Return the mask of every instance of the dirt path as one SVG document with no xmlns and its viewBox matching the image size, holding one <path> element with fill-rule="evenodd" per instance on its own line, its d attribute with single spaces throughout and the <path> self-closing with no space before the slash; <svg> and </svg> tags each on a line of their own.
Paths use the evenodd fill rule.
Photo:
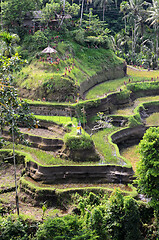
<svg viewBox="0 0 159 240">
<path fill-rule="evenodd" d="M 31 135 L 38 136 L 46 138 L 60 138 L 64 137 L 62 135 L 57 133 L 58 132 L 51 131 L 47 129 L 40 128 L 30 129 L 28 131 L 28 128 L 20 128 L 20 130 L 22 133 L 26 133 Z"/>
<path fill-rule="evenodd" d="M 153 70 L 143 69 L 139 69 L 129 65 L 129 66 L 126 67 L 134 70 L 137 71 L 151 72 L 153 72 Z"/>
</svg>

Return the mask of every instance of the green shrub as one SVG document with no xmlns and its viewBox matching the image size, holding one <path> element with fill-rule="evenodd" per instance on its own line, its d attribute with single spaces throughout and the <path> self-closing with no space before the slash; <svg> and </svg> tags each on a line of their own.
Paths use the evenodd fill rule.
<svg viewBox="0 0 159 240">
<path fill-rule="evenodd" d="M 67 147 L 71 150 L 80 150 L 91 149 L 93 146 L 93 141 L 90 137 L 89 135 L 69 135 L 69 133 L 65 139 L 65 143 L 66 147 Z"/>
<path fill-rule="evenodd" d="M 60 99 L 62 99 L 64 102 L 67 98 L 68 101 L 68 97 L 69 95 L 73 96 L 72 95 L 76 96 L 78 90 L 73 79 L 71 79 L 68 77 L 64 77 L 59 74 L 55 73 L 57 74 L 52 75 L 54 76 L 50 78 L 45 81 L 42 86 L 44 90 L 48 97 L 50 95 L 52 99 L 53 97 L 53 93 L 55 93 L 57 92 L 62 94 L 58 94 Z"/>
<path fill-rule="evenodd" d="M 82 198 L 79 194 L 77 194 L 75 195 L 75 199 L 77 200 L 74 200 L 78 203 L 78 207 L 81 211 L 82 213 L 84 210 L 84 208 L 88 208 L 90 209 L 96 206 L 100 205 L 101 202 L 100 197 L 92 192 L 88 193 L 90 194 L 86 193 L 85 194 Z"/>
<path fill-rule="evenodd" d="M 85 33 L 84 29 L 78 29 L 80 30 L 76 30 L 75 33 L 75 41 L 76 39 L 77 43 L 84 44 L 85 40 L 85 35 L 84 37 Z"/>
<path fill-rule="evenodd" d="M 97 195 L 91 192 L 90 192 L 86 200 L 86 201 L 88 205 L 95 206 L 100 204 L 100 197 Z"/>
<path fill-rule="evenodd" d="M 133 83 L 127 84 L 127 89 L 133 92 L 138 92 L 142 90 L 159 90 L 159 81 L 154 81 L 150 82 L 145 82 Z"/>
<path fill-rule="evenodd" d="M 10 217 L 12 216 L 10 216 L 2 221 L 1 220 L 0 229 L 0 239 L 3 240 L 15 240 L 19 239 L 22 240 L 26 240 L 28 239 L 27 232 L 27 225 L 23 223 L 21 219 L 19 218 L 15 220 Z"/>
<path fill-rule="evenodd" d="M 129 117 L 129 121 L 128 125 L 130 128 L 135 127 L 142 124 L 141 121 L 141 119 L 140 114 L 135 114 L 137 115 L 131 116 Z"/>
<path fill-rule="evenodd" d="M 25 53 L 27 58 L 29 53 L 24 49 L 26 49 L 30 52 L 45 48 L 46 47 L 48 43 L 48 39 L 44 34 L 42 31 L 38 30 L 34 35 L 25 35 L 23 42 L 24 50 L 23 49 L 22 53 L 25 57 Z"/>
<path fill-rule="evenodd" d="M 110 236 L 110 239 L 117 240 L 122 240 L 124 239 L 123 234 L 123 226 L 124 208 L 124 200 L 123 196 L 119 190 L 117 188 L 111 195 L 108 201 L 108 203 L 106 213 L 107 211 L 106 217 L 107 229 Z"/>
<path fill-rule="evenodd" d="M 140 238 L 140 232 L 139 227 L 140 221 L 140 217 L 137 203 L 136 202 L 132 197 L 128 196 L 127 196 L 125 197 L 124 198 L 124 208 L 125 214 L 123 219 L 124 225 L 125 240 L 139 240 Z"/>
<path fill-rule="evenodd" d="M 58 217 L 54 218 L 48 218 L 44 223 L 40 225 L 36 235 L 36 239 L 39 240 L 63 240 L 67 239 L 68 240 L 84 240 L 82 239 L 89 240 L 93 240 L 97 239 L 97 236 L 91 231 L 87 229 L 82 229 L 82 223 L 80 219 L 76 216 L 73 216 L 69 215 L 62 218 Z"/>
<path fill-rule="evenodd" d="M 147 224 L 152 221 L 150 220 L 153 219 L 154 215 L 154 209 L 147 203 L 142 201 L 138 201 L 138 206 L 140 214 L 140 218 L 143 224 L 145 224 L 145 223 Z"/>
<path fill-rule="evenodd" d="M 118 240 L 139 240 L 140 238 L 140 232 L 139 228 L 140 222 L 140 216 L 137 203 L 132 197 L 128 196 L 123 196 L 120 191 L 117 188 L 111 195 L 108 201 L 108 203 L 106 207 L 106 219 L 107 229 L 109 236 L 108 240 L 109 239 Z"/>
<path fill-rule="evenodd" d="M 39 30 L 36 32 L 35 33 L 32 38 L 33 38 L 33 41 L 35 49 L 41 49 L 46 47 L 48 43 L 48 39 L 44 34 L 42 31 Z"/>
<path fill-rule="evenodd" d="M 130 98 L 131 91 L 127 90 L 129 89 L 125 89 L 121 91 L 117 96 L 118 100 L 125 100 Z"/>
<path fill-rule="evenodd" d="M 95 231 L 95 233 L 100 237 L 97 239 L 101 240 L 105 239 L 106 240 L 107 238 L 107 231 L 105 221 L 105 217 L 104 219 L 105 212 L 102 210 L 104 210 L 104 206 L 99 206 L 95 207 L 92 211 L 88 222 L 88 224 L 91 229 Z"/>
</svg>

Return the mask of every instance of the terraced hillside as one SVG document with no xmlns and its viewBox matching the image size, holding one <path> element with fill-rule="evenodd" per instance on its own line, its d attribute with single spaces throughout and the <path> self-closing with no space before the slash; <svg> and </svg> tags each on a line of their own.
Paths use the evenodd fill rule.
<svg viewBox="0 0 159 240">
<path fill-rule="evenodd" d="M 146 122 L 153 113 L 158 112 L 159 105 L 158 100 L 158 95 L 152 96 L 158 92 L 158 81 L 150 79 L 148 88 L 149 92 L 142 89 L 142 85 L 147 85 L 143 81 L 139 83 L 140 89 L 137 88 L 139 84 L 128 80 L 126 85 L 117 93 L 106 93 L 106 96 L 99 99 L 81 102 L 74 104 L 60 104 L 44 102 L 31 102 L 32 111 L 37 109 L 38 114 L 45 112 L 45 116 L 41 115 L 36 115 L 40 122 L 38 129 L 28 131 L 28 129 L 20 129 L 27 135 L 30 142 L 32 141 L 32 147 L 27 147 L 20 145 L 16 145 L 18 159 L 20 155 L 23 160 L 22 164 L 26 163 L 26 167 L 22 174 L 23 176 L 20 181 L 20 185 L 21 205 L 33 199 L 33 204 L 39 204 L 47 200 L 51 206 L 57 205 L 60 197 L 62 200 L 62 205 L 64 208 L 66 197 L 69 198 L 73 192 L 94 191 L 104 191 L 109 192 L 116 186 L 120 187 L 127 194 L 135 195 L 137 193 L 131 188 L 127 188 L 123 183 L 132 182 L 134 170 L 138 159 L 131 160 L 120 155 L 120 148 L 124 146 L 129 142 L 129 146 L 137 142 L 142 138 L 143 131 L 139 138 L 139 129 L 146 128 Z M 81 145 L 84 140 L 89 141 L 93 145 L 84 150 L 90 154 L 90 149 L 96 149 L 96 153 L 100 159 L 95 161 L 87 160 L 82 154 L 82 161 L 77 160 L 73 154 L 69 156 L 70 152 L 81 152 L 85 149 Z M 14 207 L 6 201 L 7 192 L 13 190 L 7 187 L 8 183 L 7 181 L 1 188 L 1 198 L 6 209 L 8 207 L 14 210 Z M 82 123 L 82 135 L 77 135 L 77 126 L 80 119 Z M 57 140 L 61 140 L 61 147 L 56 147 L 50 144 L 54 140 L 57 145 Z M 47 112 L 58 115 L 58 112 L 67 116 L 47 116 Z M 143 98 L 136 98 L 135 93 L 140 90 L 140 95 L 145 95 Z M 66 143 L 70 138 L 75 144 L 70 146 Z M 1 161 L 2 167 L 5 158 L 7 157 L 2 157 Z M 5 165 L 9 172 L 12 168 Z M 101 109 L 105 110 L 101 113 L 96 115 Z M 5 177 L 4 172 L 1 172 L 1 176 Z M 146 93 L 153 95 L 146 97 Z M 8 181 L 12 181 L 8 175 Z M 42 139 L 40 144 L 38 138 Z M 134 89 L 129 93 L 129 89 Z M 115 97 L 118 104 L 114 101 Z M 90 137 L 85 131 L 89 132 Z M 62 109 L 58 108 L 62 105 Z M 128 78 L 133 78 L 129 75 Z M 57 173 L 53 174 L 54 170 Z M 134 140 L 132 142 L 132 135 Z M 95 130 L 92 129 L 96 126 Z"/>
</svg>

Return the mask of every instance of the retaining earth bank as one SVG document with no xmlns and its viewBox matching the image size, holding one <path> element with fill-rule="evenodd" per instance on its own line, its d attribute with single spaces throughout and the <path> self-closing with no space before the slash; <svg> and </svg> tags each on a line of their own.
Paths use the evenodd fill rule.
<svg viewBox="0 0 159 240">
<path fill-rule="evenodd" d="M 30 161 L 28 163 L 27 161 L 26 171 L 27 175 L 33 179 L 33 180 L 42 182 L 44 184 L 66 183 L 83 183 L 81 182 L 90 183 L 132 183 L 134 173 L 132 168 L 130 168 L 119 166 L 112 165 L 94 166 L 61 166 L 49 167 L 41 166 L 34 162 Z"/>
</svg>

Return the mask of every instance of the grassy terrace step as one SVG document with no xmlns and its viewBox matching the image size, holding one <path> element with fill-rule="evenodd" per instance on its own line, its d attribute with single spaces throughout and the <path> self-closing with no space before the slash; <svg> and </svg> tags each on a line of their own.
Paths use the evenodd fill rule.
<svg viewBox="0 0 159 240">
<path fill-rule="evenodd" d="M 146 125 L 149 126 L 159 126 L 159 113 L 152 113 L 154 114 L 150 115 L 151 116 L 147 118 L 146 121 Z"/>
<path fill-rule="evenodd" d="M 124 162 L 123 159 L 116 155 L 116 150 L 114 146 L 111 143 L 108 137 L 109 137 L 109 135 L 119 128 L 115 127 L 111 128 L 108 128 L 101 130 L 96 133 L 92 135 L 92 138 L 94 142 L 96 148 L 101 156 L 102 161 L 103 163 L 112 164 L 120 164 Z"/>
<path fill-rule="evenodd" d="M 84 47 L 80 45 L 69 39 L 69 43 L 64 41 L 58 43 L 56 56 L 60 60 L 58 65 L 48 63 L 47 61 L 41 62 L 35 60 L 30 63 L 30 65 L 23 67 L 21 71 L 16 75 L 16 80 L 20 87 L 25 87 L 28 89 L 37 88 L 44 83 L 50 78 L 56 78 L 58 82 L 61 77 L 70 77 L 78 85 L 84 81 L 89 77 L 93 76 L 103 69 L 103 67 L 110 68 L 123 62 L 123 60 L 117 57 L 114 52 L 108 49 L 100 48 L 97 49 Z M 67 51 L 68 58 L 64 59 Z M 70 73 L 68 70 L 71 67 L 72 67 Z M 74 54 L 70 53 L 74 51 Z M 69 54 L 69 49 L 71 50 Z"/>
<path fill-rule="evenodd" d="M 17 150 L 31 154 L 32 157 L 39 163 L 43 165 L 62 165 L 66 166 L 71 165 L 92 165 L 111 164 L 115 164 L 120 165 L 123 161 L 119 156 L 117 157 L 115 151 L 116 153 L 116 151 L 113 145 L 109 142 L 108 137 L 110 133 L 114 132 L 114 131 L 119 128 L 112 127 L 114 128 L 101 130 L 100 131 L 96 133 L 92 136 L 92 141 L 93 139 L 96 148 L 102 159 L 98 162 L 76 162 L 69 160 L 62 159 L 56 156 L 55 154 L 38 149 L 26 146 L 20 144 L 16 145 L 16 150 Z M 12 145 L 11 143 L 10 145 L 5 148 L 11 149 Z"/>
<path fill-rule="evenodd" d="M 72 165 L 77 166 L 89 166 L 100 165 L 103 163 L 99 162 L 76 162 L 69 160 L 62 159 L 57 157 L 51 152 L 45 152 L 45 151 L 33 148 L 18 144 L 16 147 L 16 152 L 22 155 L 24 154 L 24 156 L 26 155 L 28 160 L 34 161 L 44 166 L 68 166 Z M 7 151 L 12 151 L 12 144 L 8 145 L 5 150 L 4 148 L 2 151 L 9 150 Z"/>
<path fill-rule="evenodd" d="M 61 106 L 72 106 L 73 107 L 77 105 L 77 103 L 73 103 L 69 102 L 71 103 L 65 102 L 55 102 L 43 101 L 39 99 L 40 100 L 32 100 L 26 99 L 24 97 L 24 101 L 25 99 L 31 106 L 32 104 L 37 105 L 43 105 L 56 106 L 54 105 Z"/>
<path fill-rule="evenodd" d="M 92 138 L 95 144 L 96 148 L 99 153 L 101 157 L 101 161 L 97 163 L 89 163 L 91 162 L 83 163 L 77 163 L 72 161 L 61 159 L 48 152 L 47 154 L 45 151 L 40 150 L 40 151 L 33 148 L 27 147 L 21 145 L 17 145 L 17 150 L 22 150 L 26 152 L 31 153 L 32 155 L 39 163 L 49 165 L 82 165 L 109 164 L 116 164 L 118 165 L 123 163 L 123 159 L 118 155 L 116 153 L 116 148 L 112 145 L 111 145 L 109 139 L 108 141 L 108 136 L 113 132 L 120 128 L 113 128 L 111 129 L 106 129 L 99 131 L 92 136 Z M 148 97 L 140 98 L 136 100 L 134 106 L 136 106 L 138 102 L 139 103 L 147 102 L 151 100 L 157 100 L 158 96 L 154 97 Z M 49 120 L 54 119 L 58 120 L 59 118 L 64 119 L 69 119 L 70 121 L 70 117 L 66 118 L 67 117 L 48 117 Z M 44 117 L 41 118 L 45 118 L 45 115 Z"/>
<path fill-rule="evenodd" d="M 84 192 L 88 191 L 101 192 L 101 191 L 110 193 L 109 192 L 113 191 L 115 185 L 116 188 L 117 187 L 121 188 L 122 192 L 125 194 L 130 194 L 134 196 L 136 195 L 136 191 L 130 186 L 128 187 L 121 184 L 114 184 L 116 185 L 110 184 L 86 184 L 88 183 L 83 184 L 79 183 L 73 184 L 61 184 L 51 185 L 41 184 L 40 182 L 36 182 L 31 179 L 27 177 L 23 177 L 19 179 L 21 183 L 21 188 L 26 189 L 24 188 L 29 189 L 31 195 L 32 193 L 38 197 L 38 196 L 45 197 L 45 194 L 54 194 L 54 193 L 58 196 L 65 195 L 67 192 L 67 194 L 71 194 L 77 192 Z M 23 163 L 22 154 L 25 158 L 25 161 L 34 161 L 31 155 L 23 152 L 17 151 L 16 150 L 16 155 L 18 154 L 21 158 L 17 161 L 22 161 Z M 10 181 L 10 176 L 8 176 L 6 181 Z M 2 155 L 6 150 L 1 150 Z M 8 153 L 9 152 L 12 151 L 8 149 Z M 7 185 L 5 184 L 4 189 Z"/>
<path fill-rule="evenodd" d="M 73 184 L 59 184 L 45 185 L 35 181 L 28 177 L 25 176 L 21 178 L 21 188 L 23 188 L 23 187 L 38 195 L 40 192 L 40 196 L 44 191 L 47 195 L 47 191 L 54 194 L 55 193 L 56 195 L 67 194 L 65 193 L 70 194 L 78 192 L 91 192 L 89 191 L 96 192 L 104 192 L 111 193 L 114 189 L 115 188 L 120 188 L 123 193 L 127 195 L 136 196 L 137 194 L 136 189 L 131 185 L 127 186 L 123 184 L 110 184 L 112 183 L 104 184 L 92 184 L 88 183 L 83 184 L 79 183 Z"/>
<path fill-rule="evenodd" d="M 143 103 L 149 102 L 153 102 L 157 101 L 155 102 L 159 101 L 159 95 L 155 96 L 152 96 L 137 98 L 134 102 L 132 106 L 121 109 L 119 109 L 113 112 L 113 115 L 127 116 L 135 114 L 134 113 L 134 111 L 136 107 Z"/>
<path fill-rule="evenodd" d="M 49 116 L 35 115 L 36 119 L 41 120 L 43 120 L 55 123 L 61 125 L 61 123 L 64 127 L 65 126 L 70 123 L 74 124 L 72 125 L 77 125 L 77 119 L 74 117 L 70 118 L 72 117 L 60 116 Z"/>
<path fill-rule="evenodd" d="M 137 98 L 136 102 L 141 101 L 151 101 L 151 99 L 158 100 L 159 96 L 143 97 L 146 92 L 150 88 L 153 94 L 153 90 L 157 95 L 159 91 L 159 81 L 147 81 L 145 82 L 139 82 L 134 84 L 134 82 L 132 83 L 127 84 L 127 86 L 124 86 L 123 91 L 119 92 L 120 91 L 116 92 L 117 94 L 117 98 L 119 101 L 123 99 L 127 100 L 129 103 L 130 99 L 130 95 L 132 91 L 134 95 L 135 93 Z M 86 111 L 94 107 L 98 108 L 97 107 L 102 103 L 100 102 L 107 99 L 107 96 L 111 97 L 111 93 L 107 94 L 109 95 L 102 96 L 102 98 L 98 98 L 91 100 L 81 101 L 75 104 L 71 104 L 67 103 L 67 105 L 62 105 L 67 107 L 65 108 L 64 106 L 64 110 L 72 108 L 73 111 L 79 111 L 78 115 L 81 114 L 82 114 L 81 109 L 85 108 Z M 29 103 L 33 106 L 44 107 L 45 105 L 50 107 L 52 106 L 58 107 L 58 103 L 56 106 L 56 103 L 41 102 L 39 101 L 38 103 L 36 102 Z M 52 121 L 59 122 L 60 118 L 60 116 L 58 121 L 58 117 L 55 117 L 55 119 L 51 118 L 52 117 L 48 118 L 47 122 L 50 119 Z M 67 122 L 67 121 L 64 116 L 62 120 L 62 116 L 61 119 L 62 124 L 63 122 L 63 120 Z M 40 118 L 45 120 L 45 116 L 44 116 Z M 39 115 L 36 117 L 40 119 Z"/>
<path fill-rule="evenodd" d="M 101 157 L 101 162 L 97 163 L 100 164 L 123 164 L 123 161 L 122 156 L 121 158 L 119 154 L 116 154 L 116 148 L 112 145 L 111 145 L 109 140 L 108 139 L 109 134 L 116 130 L 117 130 L 117 128 L 114 128 L 110 129 L 106 129 L 99 131 L 92 136 L 92 138 L 95 144 L 96 148 L 99 153 Z M 158 100 L 159 100 L 159 96 L 154 96 L 156 97 L 147 97 L 139 98 L 135 100 L 134 105 L 128 108 L 114 112 L 114 115 L 133 115 L 135 114 L 134 110 L 136 106 L 140 105 L 145 102 L 154 102 Z M 38 156 L 39 160 L 37 161 L 43 164 L 46 160 L 42 160 L 42 163 L 40 158 L 47 159 L 45 158 L 49 159 L 45 162 L 47 162 L 52 165 L 80 165 L 80 163 L 75 163 L 71 161 L 59 159 L 55 157 L 54 159 L 52 155 L 47 155 L 44 152 Z M 63 123 L 64 125 L 70 122 L 71 118 L 70 117 L 44 116 L 36 116 L 40 119 L 45 119 L 48 121 L 53 121 L 57 123 Z M 73 120 L 73 124 L 77 124 L 76 119 L 76 118 L 71 119 Z M 88 165 L 86 164 L 94 165 L 94 163 L 81 163 L 85 165 Z M 40 157 L 43 156 L 46 155 L 46 157 Z"/>
<path fill-rule="evenodd" d="M 134 145 L 134 146 L 129 147 L 125 149 L 122 149 L 121 153 L 120 151 L 121 156 L 122 156 L 130 161 L 134 171 L 136 170 L 136 166 L 138 161 L 140 160 L 140 156 L 138 148 L 138 145 Z"/>
<path fill-rule="evenodd" d="M 77 96 L 77 92 L 79 92 L 80 86 L 82 83 L 95 76 L 101 72 L 107 71 L 116 67 L 121 66 L 121 72 L 123 72 L 122 67 L 124 60 L 117 57 L 113 51 L 109 49 L 105 49 L 101 47 L 97 49 L 85 47 L 78 44 L 70 39 L 67 41 L 58 42 L 57 51 L 56 55 L 53 59 L 53 63 L 48 62 L 46 59 L 47 57 L 43 61 L 35 59 L 28 65 L 24 66 L 21 71 L 15 74 L 15 79 L 16 85 L 20 88 L 20 92 L 21 96 L 25 96 L 27 98 L 31 98 L 40 99 L 44 98 L 57 101 L 73 100 L 73 96 Z M 56 59 L 56 58 L 58 58 L 58 63 Z"/>
<path fill-rule="evenodd" d="M 124 82 L 128 83 L 129 81 L 129 79 L 134 82 L 139 82 L 144 80 L 151 81 L 152 77 L 153 79 L 157 79 L 159 76 L 159 71 L 149 71 L 149 73 L 146 69 L 146 71 L 138 70 L 140 71 L 131 68 L 128 66 L 127 72 L 128 76 L 124 78 L 115 80 L 107 81 L 96 86 L 89 91 L 86 96 L 86 99 L 94 99 L 99 97 L 103 97 L 107 94 L 111 92 L 119 91 L 119 89 L 123 84 L 124 86 Z"/>
</svg>

